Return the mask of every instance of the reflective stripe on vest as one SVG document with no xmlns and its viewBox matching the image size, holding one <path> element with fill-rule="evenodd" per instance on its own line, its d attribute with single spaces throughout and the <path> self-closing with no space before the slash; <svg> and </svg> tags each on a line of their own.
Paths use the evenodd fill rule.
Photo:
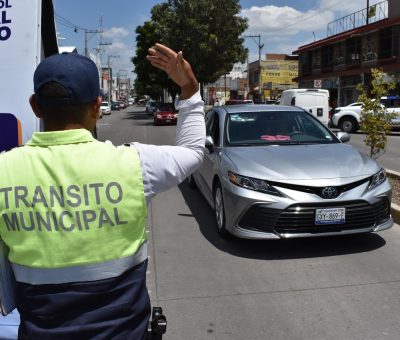
<svg viewBox="0 0 400 340">
<path fill-rule="evenodd" d="M 35 133 L 32 139 L 27 145 L 0 155 L 0 236 L 10 249 L 9 258 L 18 274 L 16 279 L 28 281 L 36 280 L 40 269 L 45 277 L 44 281 L 54 282 L 57 270 L 61 273 L 71 273 L 71 279 L 78 275 L 85 275 L 83 268 L 90 268 L 87 277 L 98 277 L 93 273 L 104 267 L 104 273 L 102 278 L 111 277 L 125 266 L 129 267 L 137 263 L 136 258 L 143 259 L 145 248 L 139 253 L 139 249 L 146 241 L 146 204 L 139 156 L 135 148 L 126 146 L 116 147 L 111 144 L 96 141 L 86 129 Z M 109 270 L 112 262 L 121 267 Z M 68 277 L 61 274 L 63 283 Z"/>
<path fill-rule="evenodd" d="M 56 284 L 89 281 L 93 281 L 116 277 L 122 274 L 127 270 L 132 268 L 141 263 L 147 259 L 147 243 L 144 243 L 139 249 L 136 254 L 123 258 L 97 264 L 90 265 L 48 269 L 32 268 L 15 264 L 11 264 L 17 281 L 35 285 L 42 284 Z"/>
</svg>

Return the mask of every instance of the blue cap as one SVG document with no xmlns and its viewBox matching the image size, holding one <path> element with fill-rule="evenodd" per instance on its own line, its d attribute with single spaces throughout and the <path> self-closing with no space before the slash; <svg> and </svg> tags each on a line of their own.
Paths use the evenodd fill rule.
<svg viewBox="0 0 400 340">
<path fill-rule="evenodd" d="M 76 53 L 64 53 L 53 55 L 43 60 L 38 66 L 34 74 L 34 89 L 35 95 L 41 106 L 52 107 L 84 104 L 95 100 L 100 94 L 99 75 L 98 70 L 94 62 L 88 58 Z M 66 97 L 58 98 L 46 97 L 40 94 L 40 90 L 42 86 L 50 82 L 55 82 L 61 85 L 68 90 L 70 94 Z"/>
</svg>

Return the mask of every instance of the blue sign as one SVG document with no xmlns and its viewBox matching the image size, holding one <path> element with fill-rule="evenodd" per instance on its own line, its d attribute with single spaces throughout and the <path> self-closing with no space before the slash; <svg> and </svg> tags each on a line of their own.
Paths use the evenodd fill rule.
<svg viewBox="0 0 400 340">
<path fill-rule="evenodd" d="M 9 150 L 22 144 L 22 140 L 21 127 L 19 120 L 12 114 L 8 113 L 0 113 L 0 152 Z"/>
</svg>

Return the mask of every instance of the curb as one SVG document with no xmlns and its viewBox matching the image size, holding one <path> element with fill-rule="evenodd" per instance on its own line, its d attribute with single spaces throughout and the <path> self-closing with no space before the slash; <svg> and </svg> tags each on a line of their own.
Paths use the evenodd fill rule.
<svg viewBox="0 0 400 340">
<path fill-rule="evenodd" d="M 391 206 L 391 211 L 392 217 L 395 223 L 400 224 L 400 206 L 394 203 L 392 203 Z"/>
<path fill-rule="evenodd" d="M 395 224 L 400 224 L 400 207 L 399 205 L 392 202 L 391 205 L 391 214 Z M 392 170 L 386 169 L 385 168 L 386 173 L 390 176 L 400 178 L 400 173 Z"/>
</svg>

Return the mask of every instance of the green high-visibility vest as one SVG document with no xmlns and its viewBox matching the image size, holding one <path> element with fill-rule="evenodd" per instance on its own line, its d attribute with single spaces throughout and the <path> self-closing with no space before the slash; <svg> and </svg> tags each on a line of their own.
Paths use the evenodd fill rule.
<svg viewBox="0 0 400 340">
<path fill-rule="evenodd" d="M 91 272 L 87 279 L 97 279 L 120 274 L 127 268 L 137 264 L 145 259 L 147 255 L 143 247 L 146 242 L 146 206 L 140 160 L 134 147 L 118 147 L 95 140 L 86 129 L 34 133 L 32 138 L 26 145 L 0 155 L 0 236 L 10 249 L 9 257 L 18 278 L 25 282 L 34 283 L 55 283 L 73 281 L 82 281 L 82 273 Z M 104 273 L 119 267 L 113 275 Z M 142 249 L 140 256 L 136 254 Z"/>
</svg>

